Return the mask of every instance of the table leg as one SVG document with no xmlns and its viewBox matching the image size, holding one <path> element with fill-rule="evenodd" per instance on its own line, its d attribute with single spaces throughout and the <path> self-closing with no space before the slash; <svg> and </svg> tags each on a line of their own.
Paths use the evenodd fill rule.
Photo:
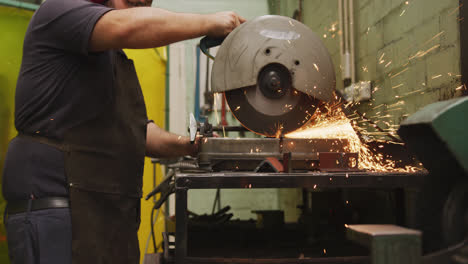
<svg viewBox="0 0 468 264">
<path fill-rule="evenodd" d="M 187 232 L 188 230 L 187 225 L 188 221 L 187 204 L 187 189 L 182 188 L 178 188 L 175 193 L 176 197 L 176 230 L 175 245 L 176 243 L 175 252 L 175 264 L 181 264 L 185 263 L 185 259 L 187 255 Z"/>
</svg>

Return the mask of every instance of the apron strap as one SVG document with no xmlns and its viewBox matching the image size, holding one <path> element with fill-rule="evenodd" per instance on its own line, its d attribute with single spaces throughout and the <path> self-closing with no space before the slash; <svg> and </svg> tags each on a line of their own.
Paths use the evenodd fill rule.
<svg viewBox="0 0 468 264">
<path fill-rule="evenodd" d="M 27 134 L 20 132 L 17 137 L 37 142 L 51 146 L 67 153 L 70 149 L 69 145 L 65 144 L 65 143 L 55 139 L 53 139 L 39 135 L 33 135 Z"/>
</svg>

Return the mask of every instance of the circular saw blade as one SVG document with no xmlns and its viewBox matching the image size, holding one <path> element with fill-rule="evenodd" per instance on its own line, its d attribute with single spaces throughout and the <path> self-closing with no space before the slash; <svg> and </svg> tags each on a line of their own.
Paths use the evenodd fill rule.
<svg viewBox="0 0 468 264">
<path fill-rule="evenodd" d="M 225 92 L 226 99 L 231 111 L 238 121 L 245 127 L 251 131 L 269 137 L 278 137 L 296 130 L 301 127 L 310 120 L 317 108 L 319 101 L 308 95 L 293 89 L 289 89 L 284 96 L 277 98 L 267 98 L 260 90 L 259 86 L 252 86 Z"/>
</svg>

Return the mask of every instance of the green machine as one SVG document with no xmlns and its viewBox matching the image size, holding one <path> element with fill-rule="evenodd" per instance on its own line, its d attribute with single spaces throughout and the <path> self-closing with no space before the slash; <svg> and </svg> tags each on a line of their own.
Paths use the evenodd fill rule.
<svg viewBox="0 0 468 264">
<path fill-rule="evenodd" d="M 468 139 L 468 96 L 450 100 L 434 103 L 425 107 L 401 123 L 398 133 L 405 142 L 409 150 L 415 153 L 428 170 L 429 174 L 421 191 L 419 204 L 417 209 L 421 223 L 415 229 L 411 229 L 390 225 L 349 225 L 347 231 L 347 238 L 368 248 L 370 252 L 370 259 L 372 264 L 464 264 L 468 264 Z"/>
<path fill-rule="evenodd" d="M 408 149 L 415 153 L 418 158 L 428 170 L 430 174 L 423 189 L 421 198 L 425 200 L 420 209 L 422 217 L 426 222 L 421 225 L 424 236 L 432 237 L 432 243 L 428 245 L 430 250 L 438 250 L 441 246 L 449 247 L 461 242 L 465 241 L 465 249 L 468 236 L 468 103 L 468 96 L 430 104 L 417 112 L 401 123 L 398 133 L 402 139 L 406 142 Z M 459 263 L 468 263 L 468 261 Z"/>
</svg>

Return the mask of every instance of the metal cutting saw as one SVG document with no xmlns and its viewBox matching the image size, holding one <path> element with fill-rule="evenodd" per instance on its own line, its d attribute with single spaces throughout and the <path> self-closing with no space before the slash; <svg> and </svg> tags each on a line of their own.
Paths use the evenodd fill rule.
<svg viewBox="0 0 468 264">
<path fill-rule="evenodd" d="M 322 103 L 332 99 L 336 81 L 332 60 L 326 48 L 319 38 L 310 28 L 296 20 L 287 17 L 271 15 L 256 18 L 239 26 L 223 40 L 215 58 L 211 78 L 212 91 L 216 93 L 224 93 L 228 104 L 233 114 L 242 125 L 253 132 L 269 137 L 277 137 L 298 129 L 311 120 L 318 106 Z M 203 51 L 222 42 L 212 42 L 208 39 L 203 39 L 200 45 Z"/>
</svg>

